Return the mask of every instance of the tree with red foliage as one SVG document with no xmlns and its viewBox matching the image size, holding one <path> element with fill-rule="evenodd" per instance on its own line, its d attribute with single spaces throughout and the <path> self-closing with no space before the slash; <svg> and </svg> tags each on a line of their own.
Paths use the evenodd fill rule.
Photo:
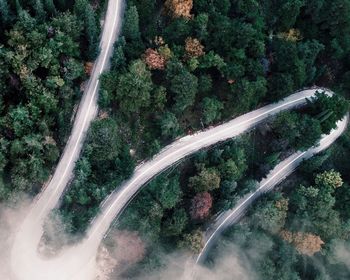
<svg viewBox="0 0 350 280">
<path fill-rule="evenodd" d="M 166 60 L 158 51 L 150 48 L 148 48 L 143 56 L 144 61 L 151 70 L 157 69 L 162 70 L 165 68 Z"/>
<path fill-rule="evenodd" d="M 207 217 L 212 206 L 212 198 L 209 192 L 204 192 L 202 193 L 198 193 L 192 200 L 190 212 L 192 219 L 203 219 Z"/>
</svg>

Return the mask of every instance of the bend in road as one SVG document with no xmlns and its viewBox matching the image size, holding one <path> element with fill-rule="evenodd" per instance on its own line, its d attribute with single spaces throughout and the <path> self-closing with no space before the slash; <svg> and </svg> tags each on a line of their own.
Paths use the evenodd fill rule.
<svg viewBox="0 0 350 280">
<path fill-rule="evenodd" d="M 329 135 L 324 135 L 317 146 L 311 148 L 304 152 L 297 152 L 281 162 L 273 169 L 270 172 L 260 183 L 258 189 L 242 198 L 233 209 L 224 212 L 220 215 L 217 218 L 211 226 L 207 230 L 204 237 L 205 243 L 201 251 L 198 255 L 195 261 L 195 264 L 201 264 L 205 259 L 209 250 L 222 232 L 240 219 L 255 200 L 265 193 L 271 190 L 280 182 L 289 175 L 305 160 L 309 159 L 314 155 L 326 149 L 346 130 L 349 119 L 348 114 L 345 118 L 337 123 L 337 129 L 333 130 Z M 192 272 L 191 278 L 194 278 L 195 274 L 195 268 Z"/>
<path fill-rule="evenodd" d="M 122 0 L 109 0 L 103 29 L 100 42 L 100 54 L 96 61 L 86 89 L 84 92 L 73 126 L 72 131 L 53 176 L 45 190 L 39 195 L 37 200 L 32 205 L 24 221 L 15 236 L 11 254 L 11 265 L 18 279 L 56 279 L 46 275 L 42 276 L 37 275 L 39 267 L 32 267 L 34 259 L 40 264 L 42 260 L 37 260 L 36 249 L 42 235 L 44 219 L 57 204 L 73 173 L 75 163 L 79 157 L 87 132 L 92 120 L 97 116 L 97 94 L 99 86 L 99 77 L 102 72 L 109 67 L 109 60 L 113 52 L 113 45 L 119 31 L 121 23 L 122 4 Z M 57 279 L 64 279 L 63 276 Z"/>
<path fill-rule="evenodd" d="M 254 111 L 248 113 L 216 127 L 179 139 L 172 144 L 166 147 L 151 160 L 141 164 L 136 168 L 133 176 L 112 193 L 102 205 L 100 213 L 94 220 L 87 233 L 87 238 L 84 242 L 86 246 L 97 248 L 113 221 L 125 208 L 132 199 L 142 187 L 155 176 L 185 157 L 201 149 L 222 141 L 232 138 L 250 129 L 270 116 L 289 109 L 306 104 L 306 99 L 314 96 L 316 91 L 321 88 L 315 88 L 301 91 L 291 95 L 280 102 L 268 105 Z M 327 90 L 326 93 L 332 95 L 331 91 Z"/>
</svg>

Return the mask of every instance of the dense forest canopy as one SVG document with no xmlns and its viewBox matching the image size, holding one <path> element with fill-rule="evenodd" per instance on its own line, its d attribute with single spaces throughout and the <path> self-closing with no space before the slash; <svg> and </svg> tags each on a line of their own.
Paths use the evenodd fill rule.
<svg viewBox="0 0 350 280">
<path fill-rule="evenodd" d="M 92 124 L 75 170 L 75 175 L 55 214 L 63 218 L 69 233 L 83 233 L 105 197 L 131 175 L 137 162 L 151 157 L 177 137 L 223 122 L 268 103 L 277 101 L 297 90 L 315 85 L 332 89 L 336 94 L 332 97 L 320 92 L 302 108 L 280 114 L 239 138 L 198 153 L 175 168 L 151 181 L 129 206 L 113 232 L 122 232 L 116 242 L 134 243 L 136 254 L 125 261 L 131 264 L 123 275 L 127 278 L 147 275 L 165 265 L 161 255 L 179 250 L 198 253 L 203 245 L 203 231 L 217 213 L 234 207 L 240 198 L 256 189 L 260 180 L 279 162 L 298 150 L 305 150 L 316 144 L 322 134 L 330 132 L 349 109 L 350 71 L 350 0 L 127 0 L 121 36 L 115 45 L 110 71 L 100 77 L 99 116 Z M 69 135 L 76 108 L 98 52 L 100 27 L 105 1 L 74 0 L 0 0 L 0 201 L 8 199 L 21 190 L 35 195 L 49 176 Z M 262 198 L 239 225 L 229 230 L 210 258 L 208 266 L 213 266 L 218 252 L 229 243 L 246 252 L 260 244 L 265 246 L 259 256 L 243 254 L 254 267 L 259 279 L 349 279 L 349 269 L 334 259 L 334 244 L 349 244 L 349 228 L 350 140 L 348 132 L 329 150 L 304 163 L 297 174 L 285 182 L 286 189 Z"/>
<path fill-rule="evenodd" d="M 127 142 L 136 152 L 136 158 L 143 158 L 154 154 L 164 145 L 176 137 L 223 121 L 268 103 L 276 101 L 301 88 L 316 85 L 330 88 L 338 94 L 332 98 L 320 93 L 303 109 L 283 113 L 240 139 L 214 149 L 198 153 L 195 158 L 184 162 L 172 173 L 160 176 L 148 185 L 128 208 L 122 217 L 118 229 L 138 232 L 143 240 L 149 245 L 143 260 L 122 275 L 126 278 L 152 273 L 165 265 L 161 255 L 181 249 L 198 253 L 202 245 L 202 232 L 217 212 L 232 208 L 240 197 L 256 188 L 259 180 L 279 162 L 297 150 L 305 150 L 316 143 L 323 133 L 329 133 L 348 110 L 349 87 L 348 83 L 350 42 L 348 33 L 350 26 L 350 1 L 316 1 L 290 0 L 286 1 L 230 0 L 145 1 L 131 0 L 127 2 L 122 38 L 116 43 L 111 72 L 103 74 L 100 107 L 117 120 Z M 333 265 L 331 257 L 317 255 L 315 262 L 307 255 L 327 253 L 336 239 L 348 240 L 347 222 L 339 202 L 334 198 L 338 192 L 348 192 L 349 140 L 347 132 L 332 149 L 303 165 L 300 173 L 287 185 L 296 188 L 295 192 L 278 193 L 261 200 L 252 211 L 251 229 L 238 230 L 237 239 L 249 236 L 246 243 L 275 242 L 258 260 L 252 260 L 259 279 L 340 279 L 349 272 L 342 264 Z M 345 180 L 345 184 L 335 190 L 322 183 L 321 176 Z M 303 191 L 318 190 L 318 196 L 296 197 Z M 288 255 L 287 264 L 282 266 L 284 254 Z M 321 209 L 328 209 L 328 215 L 322 214 Z M 315 209 L 306 209 L 309 204 L 315 205 Z"/>
<path fill-rule="evenodd" d="M 52 165 L 56 162 L 70 132 L 72 118 L 76 109 L 74 106 L 81 96 L 81 85 L 87 78 L 84 62 L 90 61 L 96 57 L 99 31 L 98 16 L 92 5 L 87 0 L 67 1 L 39 0 L 27 1 L 15 0 L 17 1 L 0 0 L 0 7 L 0 123 L 0 200 L 7 198 L 14 191 L 35 191 L 35 187 L 40 187 L 50 174 Z"/>
</svg>

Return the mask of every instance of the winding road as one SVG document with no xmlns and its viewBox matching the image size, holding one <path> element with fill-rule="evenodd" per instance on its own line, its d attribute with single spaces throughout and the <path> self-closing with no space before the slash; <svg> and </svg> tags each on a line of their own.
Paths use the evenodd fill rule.
<svg viewBox="0 0 350 280">
<path fill-rule="evenodd" d="M 348 114 L 345 118 L 337 123 L 337 129 L 334 130 L 328 135 L 323 136 L 318 145 L 309 149 L 304 152 L 297 152 L 281 162 L 260 182 L 259 186 L 255 191 L 248 194 L 238 201 L 236 206 L 232 209 L 221 213 L 214 222 L 207 230 L 204 235 L 204 240 L 205 244 L 195 260 L 195 264 L 201 264 L 205 259 L 209 250 L 223 231 L 233 224 L 239 221 L 239 220 L 246 212 L 251 204 L 263 194 L 271 190 L 294 171 L 303 161 L 326 149 L 346 130 L 349 119 Z"/>
<path fill-rule="evenodd" d="M 33 204 L 26 218 L 14 237 L 14 243 L 11 253 L 11 264 L 15 279 L 45 280 L 66 279 L 64 271 L 51 268 L 49 263 L 44 261 L 37 256 L 36 249 L 43 232 L 43 223 L 45 218 L 49 213 L 57 204 L 62 194 L 72 177 L 75 163 L 79 157 L 84 141 L 86 137 L 86 133 L 92 121 L 97 115 L 97 104 L 99 85 L 99 77 L 101 73 L 109 67 L 109 62 L 113 52 L 113 45 L 120 30 L 123 7 L 123 0 L 109 0 L 102 33 L 99 47 L 100 53 L 96 61 L 87 86 L 80 103 L 71 134 L 52 178 L 47 187 L 41 193 Z"/>
<path fill-rule="evenodd" d="M 132 199 L 145 184 L 155 176 L 168 168 L 185 157 L 201 149 L 234 137 L 252 128 L 267 118 L 282 111 L 294 108 L 305 104 L 307 98 L 314 96 L 317 89 L 304 90 L 291 95 L 277 103 L 271 104 L 241 116 L 221 125 L 180 139 L 166 147 L 151 160 L 142 163 L 136 168 L 132 177 L 116 189 L 103 203 L 99 215 L 93 220 L 85 238 L 77 245 L 67 249 L 53 259 L 44 259 L 37 253 L 37 247 L 43 233 L 43 225 L 45 219 L 52 209 L 56 207 L 73 174 L 75 163 L 79 157 L 86 134 L 92 120 L 97 116 L 97 94 L 99 87 L 99 76 L 109 65 L 109 60 L 113 51 L 113 45 L 121 25 L 121 14 L 123 9 L 121 0 L 109 0 L 100 46 L 101 52 L 96 62 L 88 85 L 80 104 L 71 135 L 53 176 L 48 185 L 33 203 L 27 215 L 15 234 L 10 258 L 13 275 L 12 279 L 21 280 L 94 280 L 95 258 L 99 244 L 108 230 L 113 220 L 118 217 Z M 326 137 L 327 141 L 332 142 L 336 139 Z M 283 174 L 278 174 L 274 180 L 280 179 Z"/>
</svg>

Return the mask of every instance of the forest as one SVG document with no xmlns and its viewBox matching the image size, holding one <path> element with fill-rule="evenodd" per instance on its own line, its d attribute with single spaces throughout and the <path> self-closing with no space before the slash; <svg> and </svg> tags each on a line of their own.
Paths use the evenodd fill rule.
<svg viewBox="0 0 350 280">
<path fill-rule="evenodd" d="M 297 150 L 305 150 L 316 143 L 323 133 L 328 133 L 349 109 L 348 98 L 349 55 L 350 1 L 204 1 L 145 1 L 127 1 L 122 38 L 116 43 L 111 72 L 103 75 L 100 96 L 100 108 L 118 121 L 129 146 L 135 150 L 135 160 L 150 157 L 174 138 L 217 124 L 268 103 L 276 101 L 301 88 L 315 85 L 330 88 L 338 94 L 332 99 L 321 93 L 304 108 L 281 114 L 239 139 L 199 153 L 158 177 L 145 187 L 128 208 L 114 228 L 118 231 L 137 234 L 134 240 L 143 241 L 139 255 L 119 277 L 139 279 L 167 266 L 166 260 L 163 256 L 180 250 L 198 253 L 203 245 L 202 233 L 218 211 L 232 208 L 240 197 L 256 188 L 260 180 L 279 162 Z M 284 188 L 260 200 L 238 227 L 233 226 L 208 260 L 207 267 L 215 267 L 215 260 L 226 253 L 224 249 L 228 243 L 242 249 L 241 259 L 246 259 L 244 252 L 265 241 L 271 246 L 264 249 L 258 259 L 247 256 L 258 279 L 346 279 L 349 275 L 348 267 L 333 259 L 335 244 L 348 241 L 348 217 L 344 206 L 349 188 L 349 138 L 347 133 L 331 149 L 303 164 L 299 172 L 286 182 Z M 321 182 L 329 178 L 339 183 Z M 310 243 L 316 248 L 302 248 Z"/>
<path fill-rule="evenodd" d="M 340 100 L 348 97 L 346 78 L 348 74 L 346 59 L 347 47 L 345 34 L 350 24 L 345 11 L 336 2 L 330 3 L 291 1 L 272 4 L 264 1 L 184 1 L 183 7 L 175 1 L 128 1 L 124 17 L 122 35 L 116 43 L 110 71 L 101 76 L 102 85 L 99 96 L 100 116 L 103 120 L 97 120 L 101 125 L 115 123 L 119 133 L 116 137 L 120 143 L 119 151 L 115 151 L 109 140 L 105 141 L 106 158 L 99 158 L 98 168 L 93 159 L 83 156 L 76 168 L 76 177 L 64 198 L 61 209 L 73 232 L 82 231 L 96 212 L 99 204 L 108 193 L 131 174 L 132 167 L 137 161 L 150 157 L 175 138 L 232 118 L 264 104 L 278 100 L 301 88 L 314 85 L 329 87 L 338 93 L 339 101 L 327 107 L 313 106 L 308 114 L 323 120 L 321 125 L 307 116 L 300 118 L 296 115 L 287 113 L 279 117 L 280 137 L 289 137 L 283 144 L 301 149 L 308 147 L 334 126 L 335 120 L 341 118 L 347 110 L 347 103 Z M 339 13 L 338 18 L 342 18 L 344 23 L 335 29 L 334 16 L 331 12 Z M 109 154 L 118 154 L 118 166 L 110 163 Z M 272 151 L 271 161 L 278 159 L 278 151 Z M 272 7 L 283 6 L 283 9 L 275 10 L 272 17 Z M 86 154 L 91 150 L 87 143 Z M 304 135 L 305 128 L 311 133 Z M 128 154 L 126 150 L 131 150 L 134 155 Z M 319 17 L 314 18 L 318 10 Z"/>
<path fill-rule="evenodd" d="M 69 135 L 73 117 L 84 88 L 84 83 L 88 78 L 89 72 L 87 66 L 97 55 L 100 29 L 99 20 L 100 7 L 91 5 L 87 0 L 68 1 L 40 0 L 0 0 L 0 133 L 0 200 L 15 199 L 17 192 L 37 193 L 48 178 L 54 165 L 57 161 Z"/>
<path fill-rule="evenodd" d="M 151 274 L 167 265 L 161 256 L 176 251 L 198 253 L 203 245 L 202 233 L 218 212 L 232 208 L 240 197 L 254 190 L 261 179 L 279 162 L 298 150 L 305 150 L 317 143 L 322 134 L 328 133 L 349 110 L 350 70 L 350 0 L 140 0 L 127 0 L 121 34 L 115 45 L 110 70 L 100 76 L 99 115 L 90 128 L 72 181 L 56 213 L 64 220 L 67 233 L 82 234 L 98 211 L 100 204 L 106 196 L 132 174 L 136 165 L 143 160 L 149 159 L 174 139 L 224 122 L 256 108 L 279 100 L 298 90 L 315 85 L 328 88 L 337 93 L 331 97 L 320 91 L 305 107 L 280 114 L 238 138 L 199 152 L 151 181 L 131 203 L 112 232 L 121 231 L 123 241 L 130 239 L 138 246 L 138 255 L 125 260 L 126 268 L 121 276 L 129 279 Z M 67 141 L 77 108 L 96 56 L 106 1 L 86 0 L 0 0 L 0 201 L 13 201 L 21 191 L 34 197 L 48 179 Z M 277 191 L 261 199 L 241 222 L 228 230 L 209 256 L 206 265 L 213 268 L 226 252 L 224 248 L 230 243 L 252 267 L 258 279 L 349 279 L 349 268 L 334 259 L 336 244 L 349 245 L 349 228 L 350 136 L 349 129 L 329 150 L 304 163 L 299 171 L 285 181 Z M 249 255 L 250 248 L 266 243 L 259 256 Z"/>
</svg>

